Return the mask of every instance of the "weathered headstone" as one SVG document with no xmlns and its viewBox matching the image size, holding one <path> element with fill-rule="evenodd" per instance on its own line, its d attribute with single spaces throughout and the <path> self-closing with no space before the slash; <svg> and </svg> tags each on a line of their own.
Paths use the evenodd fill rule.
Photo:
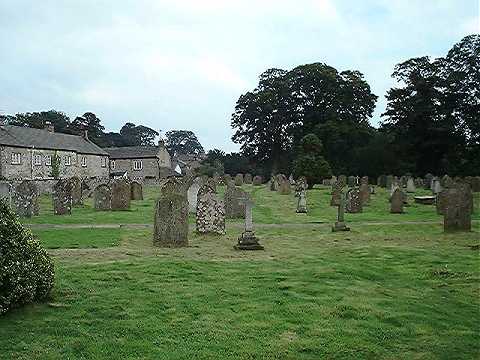
<svg viewBox="0 0 480 360">
<path fill-rule="evenodd" d="M 246 173 L 244 177 L 244 184 L 252 184 L 252 175 L 250 173 Z"/>
<path fill-rule="evenodd" d="M 440 184 L 442 188 L 448 188 L 453 187 L 455 183 L 453 179 L 447 175 L 444 175 L 440 180 Z"/>
<path fill-rule="evenodd" d="M 387 175 L 385 179 L 385 188 L 389 190 L 390 189 L 392 188 L 394 178 L 393 175 Z"/>
<path fill-rule="evenodd" d="M 432 190 L 433 194 L 438 194 L 442 191 L 442 187 L 439 179 L 436 178 L 432 180 Z"/>
<path fill-rule="evenodd" d="M 245 205 L 238 200 L 238 199 L 242 198 L 246 198 L 248 195 L 241 189 L 237 187 L 230 183 L 227 187 L 224 197 L 225 210 L 226 218 L 230 219 L 243 218 L 245 215 Z"/>
<path fill-rule="evenodd" d="M 446 190 L 445 199 L 446 203 L 444 217 L 444 232 L 461 231 L 471 231 L 471 200 L 472 196 L 469 185 L 468 188 L 464 187 L 455 187 Z"/>
<path fill-rule="evenodd" d="M 361 203 L 362 201 L 362 206 L 367 206 L 370 200 L 370 196 L 371 190 L 369 185 L 368 184 L 368 180 L 367 183 L 362 183 L 359 188 L 360 197 Z"/>
<path fill-rule="evenodd" d="M 225 174 L 224 173 L 223 178 L 225 185 L 226 185 L 232 181 L 232 178 L 230 174 Z"/>
<path fill-rule="evenodd" d="M 238 239 L 238 243 L 233 247 L 237 250 L 262 250 L 265 248 L 259 244 L 258 238 L 254 235 L 253 220 L 253 216 L 252 212 L 253 204 L 249 197 L 237 199 L 239 202 L 243 204 L 245 211 L 245 226 L 244 231 Z"/>
<path fill-rule="evenodd" d="M 350 228 L 346 226 L 344 218 L 345 206 L 345 196 L 342 192 L 340 195 L 340 199 L 339 203 L 338 208 L 337 220 L 332 228 L 332 232 L 345 231 L 350 231 Z"/>
<path fill-rule="evenodd" d="M 143 191 L 142 184 L 136 181 L 132 181 L 130 185 L 131 187 L 131 200 L 143 200 Z"/>
<path fill-rule="evenodd" d="M 360 178 L 360 185 L 364 184 L 367 185 L 369 184 L 369 178 L 368 176 L 364 176 Z"/>
<path fill-rule="evenodd" d="M 111 203 L 111 210 L 130 210 L 131 193 L 130 184 L 126 180 L 122 179 L 118 179 L 114 180 L 111 186 L 112 190 Z"/>
<path fill-rule="evenodd" d="M 347 184 L 347 177 L 344 175 L 339 175 L 338 180 L 338 181 L 344 188 Z"/>
<path fill-rule="evenodd" d="M 281 182 L 278 187 L 278 193 L 281 195 L 287 195 L 291 194 L 291 185 L 289 181 L 287 180 L 285 180 Z"/>
<path fill-rule="evenodd" d="M 225 209 L 223 201 L 217 197 L 215 189 L 206 183 L 199 189 L 196 214 L 196 232 L 202 233 L 225 234 Z"/>
<path fill-rule="evenodd" d="M 386 188 L 387 184 L 387 176 L 385 175 L 380 175 L 378 179 L 377 180 L 377 185 L 383 188 Z"/>
<path fill-rule="evenodd" d="M 37 186 L 34 181 L 26 180 L 15 186 L 13 198 L 14 206 L 16 213 L 19 217 L 31 217 L 39 214 L 39 209 L 38 196 L 39 194 Z"/>
<path fill-rule="evenodd" d="M 346 212 L 351 213 L 360 213 L 363 211 L 362 202 L 360 196 L 360 192 L 358 188 L 353 188 L 349 190 L 348 190 L 346 198 Z"/>
<path fill-rule="evenodd" d="M 184 247 L 188 246 L 188 213 L 187 186 L 192 185 L 174 177 L 170 177 L 161 185 L 161 194 L 156 203 L 154 227 L 153 244 L 160 247 Z"/>
<path fill-rule="evenodd" d="M 242 186 L 244 182 L 243 176 L 244 175 L 240 173 L 235 176 L 235 185 L 238 186 Z"/>
<path fill-rule="evenodd" d="M 307 207 L 306 192 L 303 188 L 298 194 L 298 199 L 296 213 L 307 213 Z"/>
<path fill-rule="evenodd" d="M 94 190 L 93 194 L 94 202 L 94 206 L 95 210 L 100 211 L 110 211 L 111 209 L 112 191 L 110 186 L 106 184 L 99 184 Z"/>
<path fill-rule="evenodd" d="M 473 177 L 472 181 L 471 186 L 473 192 L 480 192 L 480 176 L 475 176 L 477 177 Z"/>
<path fill-rule="evenodd" d="M 348 186 L 350 187 L 354 187 L 356 184 L 356 178 L 353 176 L 349 176 L 347 180 L 348 182 Z"/>
<path fill-rule="evenodd" d="M 189 212 L 192 213 L 196 213 L 197 209 L 198 193 L 203 181 L 201 178 L 196 178 L 193 183 L 192 183 L 188 189 L 187 194 Z"/>
<path fill-rule="evenodd" d="M 390 199 L 391 204 L 391 208 L 390 212 L 393 213 L 403 213 L 403 208 L 405 196 L 402 190 L 398 187 L 396 187 Z"/>
<path fill-rule="evenodd" d="M 432 174 L 428 173 L 425 175 L 424 182 L 424 189 L 429 190 L 430 190 L 432 185 L 432 181 L 434 177 Z"/>
<path fill-rule="evenodd" d="M 53 200 L 53 209 L 55 215 L 71 215 L 71 212 L 73 204 L 73 198 L 72 194 L 74 185 L 74 182 L 69 179 L 59 179 L 53 187 L 53 192 L 52 196 Z"/>
<path fill-rule="evenodd" d="M 274 176 L 272 176 L 269 184 L 270 191 L 277 191 L 278 189 L 279 184 L 276 177 Z"/>
<path fill-rule="evenodd" d="M 415 193 L 416 191 L 416 187 L 413 178 L 411 178 L 411 177 L 407 179 L 406 189 L 408 193 Z"/>
<path fill-rule="evenodd" d="M 258 175 L 256 175 L 253 179 L 253 184 L 254 186 L 258 186 L 262 185 L 262 177 Z"/>
<path fill-rule="evenodd" d="M 82 180 L 76 176 L 75 176 L 71 178 L 70 179 L 72 190 L 72 205 L 74 206 L 78 206 L 83 205 L 82 188 Z"/>
</svg>

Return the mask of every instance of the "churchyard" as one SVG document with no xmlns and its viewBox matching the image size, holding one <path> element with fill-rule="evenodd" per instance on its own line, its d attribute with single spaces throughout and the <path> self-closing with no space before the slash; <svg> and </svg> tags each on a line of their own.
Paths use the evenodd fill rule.
<svg viewBox="0 0 480 360">
<path fill-rule="evenodd" d="M 154 246 L 152 240 L 157 199 L 162 196 L 159 186 L 143 186 L 142 200 L 132 200 L 127 211 L 95 211 L 93 198 L 85 198 L 82 205 L 72 206 L 71 215 L 55 215 L 51 195 L 40 195 L 38 216 L 21 219 L 55 260 L 55 286 L 46 301 L 14 309 L 0 317 L 0 359 L 52 359 L 69 358 L 106 359 L 117 358 L 138 359 L 220 358 L 224 359 L 413 358 L 429 359 L 474 358 L 479 356 L 478 323 L 480 272 L 479 262 L 480 228 L 480 192 L 473 193 L 474 209 L 470 232 L 444 232 L 442 215 L 437 214 L 436 206 L 416 203 L 413 196 L 431 195 L 433 191 L 418 187 L 407 195 L 407 205 L 402 205 L 402 213 L 392 213 L 391 190 L 377 186 L 360 213 L 344 213 L 344 220 L 350 231 L 332 232 L 332 226 L 337 220 L 337 206 L 331 206 L 332 186 L 320 185 L 304 191 L 307 213 L 297 213 L 299 201 L 295 189 L 282 182 L 275 192 L 268 183 L 260 185 L 238 183 L 237 187 L 216 186 L 218 197 L 244 190 L 254 203 L 252 216 L 255 235 L 264 251 L 241 251 L 233 249 L 244 229 L 244 219 L 225 219 L 225 234 L 198 234 L 194 213 L 188 214 L 188 246 L 174 248 Z"/>
</svg>

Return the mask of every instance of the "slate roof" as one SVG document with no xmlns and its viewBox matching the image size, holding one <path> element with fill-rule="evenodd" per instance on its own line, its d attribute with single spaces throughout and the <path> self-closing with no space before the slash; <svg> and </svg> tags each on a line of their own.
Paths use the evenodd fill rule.
<svg viewBox="0 0 480 360">
<path fill-rule="evenodd" d="M 117 147 L 105 148 L 104 150 L 108 152 L 111 159 L 124 159 L 145 158 L 153 158 L 157 157 L 158 153 L 158 147 L 154 146 L 130 146 L 128 147 Z"/>
<path fill-rule="evenodd" d="M 107 152 L 95 144 L 81 136 L 50 132 L 48 130 L 8 125 L 0 126 L 0 145 L 29 148 L 61 150 L 71 151 L 84 154 L 91 154 L 108 156 L 108 152 Z"/>
</svg>

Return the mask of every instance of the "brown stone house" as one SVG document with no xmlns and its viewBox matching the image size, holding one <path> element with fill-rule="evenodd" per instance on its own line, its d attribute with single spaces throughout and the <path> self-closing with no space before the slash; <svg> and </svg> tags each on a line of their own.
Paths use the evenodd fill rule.
<svg viewBox="0 0 480 360">
<path fill-rule="evenodd" d="M 59 159 L 59 178 L 77 176 L 83 179 L 104 178 L 109 178 L 109 154 L 89 140 L 86 132 L 83 136 L 55 133 L 53 126 L 48 123 L 45 129 L 40 129 L 7 125 L 0 125 L 0 177 L 9 180 L 24 180 L 28 179 L 45 180 L 52 179 L 52 162 L 55 156 Z"/>
<path fill-rule="evenodd" d="M 156 183 L 159 179 L 167 177 L 175 174 L 171 166 L 171 158 L 165 147 L 163 140 L 160 140 L 158 146 L 135 146 L 125 147 L 105 148 L 110 157 L 110 175 L 117 177 L 125 174 L 130 179 L 145 182 Z"/>
</svg>

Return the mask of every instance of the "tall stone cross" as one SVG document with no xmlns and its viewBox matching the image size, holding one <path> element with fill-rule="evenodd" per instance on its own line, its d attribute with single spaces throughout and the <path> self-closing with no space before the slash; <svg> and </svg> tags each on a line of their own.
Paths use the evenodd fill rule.
<svg viewBox="0 0 480 360">
<path fill-rule="evenodd" d="M 252 209 L 254 204 L 252 200 L 248 197 L 243 197 L 238 199 L 240 203 L 245 205 L 245 230 L 238 239 L 238 244 L 233 247 L 237 250 L 262 250 L 265 248 L 259 244 L 258 240 L 254 234 L 253 223 Z"/>
<path fill-rule="evenodd" d="M 342 192 L 340 195 L 340 201 L 338 207 L 337 221 L 332 228 L 332 232 L 345 231 L 350 231 L 350 228 L 346 226 L 345 221 L 344 223 L 345 203 L 345 194 Z"/>
</svg>

